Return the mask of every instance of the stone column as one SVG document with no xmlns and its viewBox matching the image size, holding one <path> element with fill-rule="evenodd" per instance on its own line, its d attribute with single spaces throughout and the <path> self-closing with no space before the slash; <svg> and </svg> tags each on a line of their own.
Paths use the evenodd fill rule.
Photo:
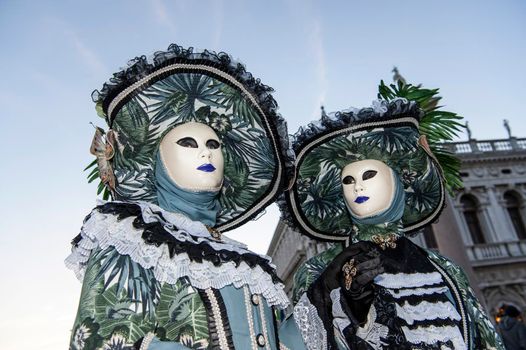
<svg viewBox="0 0 526 350">
<path fill-rule="evenodd" d="M 494 232 L 493 233 L 494 238 L 493 242 L 499 242 L 512 241 L 516 240 L 514 233 L 514 229 L 510 220 L 506 212 L 502 202 L 497 199 L 496 190 L 494 186 L 488 186 L 487 191 L 489 199 L 489 204 L 488 209 L 491 223 L 493 223 Z"/>
<path fill-rule="evenodd" d="M 457 264 L 461 266 L 468 278 L 471 286 L 480 302 L 484 305 L 484 298 L 479 288 L 477 277 L 472 268 L 466 252 L 465 246 L 461 236 L 460 229 L 454 215 L 454 204 L 449 195 L 446 195 L 446 206 L 442 212 L 440 217 L 437 223 L 433 224 L 434 232 L 436 232 L 435 236 L 440 253 L 454 261 Z"/>
</svg>

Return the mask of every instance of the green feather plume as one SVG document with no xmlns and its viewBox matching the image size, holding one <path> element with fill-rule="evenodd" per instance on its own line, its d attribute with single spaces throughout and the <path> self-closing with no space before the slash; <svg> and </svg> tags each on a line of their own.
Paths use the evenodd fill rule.
<svg viewBox="0 0 526 350">
<path fill-rule="evenodd" d="M 454 191 L 464 187 L 459 172 L 461 163 L 457 157 L 443 146 L 443 142 L 451 142 L 465 126 L 461 122 L 463 118 L 455 113 L 442 110 L 442 106 L 438 105 L 442 97 L 438 95 L 439 89 L 428 89 L 424 88 L 420 85 L 415 86 L 400 80 L 395 84 L 386 85 L 382 79 L 378 88 L 378 98 L 389 101 L 395 98 L 405 98 L 409 100 L 417 102 L 420 108 L 424 111 L 424 115 L 421 120 L 419 130 L 422 135 L 426 135 L 429 145 L 443 170 L 447 190 L 451 195 Z"/>
</svg>

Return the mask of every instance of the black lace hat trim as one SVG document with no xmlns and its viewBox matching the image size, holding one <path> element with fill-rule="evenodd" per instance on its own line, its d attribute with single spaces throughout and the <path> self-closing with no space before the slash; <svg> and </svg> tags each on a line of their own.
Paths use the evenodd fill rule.
<svg viewBox="0 0 526 350">
<path fill-rule="evenodd" d="M 298 151 L 306 144 L 324 134 L 343 128 L 351 126 L 359 127 L 360 124 L 380 122 L 381 123 L 390 119 L 410 117 L 419 121 L 423 114 L 422 110 L 418 106 L 414 101 L 409 102 L 404 99 L 394 99 L 382 105 L 386 110 L 382 113 L 372 107 L 340 111 L 328 115 L 324 113 L 319 121 L 312 122 L 303 127 L 300 127 L 296 133 L 292 137 L 292 146 L 294 151 Z"/>
</svg>

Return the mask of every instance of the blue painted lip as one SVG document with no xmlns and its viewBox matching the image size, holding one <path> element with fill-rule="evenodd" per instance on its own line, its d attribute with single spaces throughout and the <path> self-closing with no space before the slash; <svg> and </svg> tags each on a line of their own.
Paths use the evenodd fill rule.
<svg viewBox="0 0 526 350">
<path fill-rule="evenodd" d="M 370 199 L 368 198 L 370 197 L 365 196 L 360 196 L 356 198 L 354 202 L 360 204 L 365 202 Z"/>
<path fill-rule="evenodd" d="M 216 168 L 211 164 L 203 164 L 196 169 L 199 170 L 206 172 L 212 172 L 216 170 Z"/>
</svg>

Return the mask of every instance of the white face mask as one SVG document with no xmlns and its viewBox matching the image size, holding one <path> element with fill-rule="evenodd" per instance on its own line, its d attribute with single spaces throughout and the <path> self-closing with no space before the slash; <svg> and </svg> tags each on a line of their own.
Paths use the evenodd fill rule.
<svg viewBox="0 0 526 350">
<path fill-rule="evenodd" d="M 221 151 L 221 145 L 218 137 L 214 130 L 205 124 L 194 122 L 188 122 L 172 129 L 161 141 L 159 150 L 162 161 L 171 180 L 182 189 L 196 191 L 216 191 L 220 189 L 223 180 L 224 164 L 223 155 Z"/>
<path fill-rule="evenodd" d="M 368 159 L 351 163 L 344 167 L 342 171 L 341 178 L 345 200 L 353 215 L 359 218 L 364 218 L 373 216 L 382 212 L 389 208 L 393 200 L 395 192 L 395 187 L 394 176 L 391 168 L 384 163 L 377 160 Z"/>
</svg>

